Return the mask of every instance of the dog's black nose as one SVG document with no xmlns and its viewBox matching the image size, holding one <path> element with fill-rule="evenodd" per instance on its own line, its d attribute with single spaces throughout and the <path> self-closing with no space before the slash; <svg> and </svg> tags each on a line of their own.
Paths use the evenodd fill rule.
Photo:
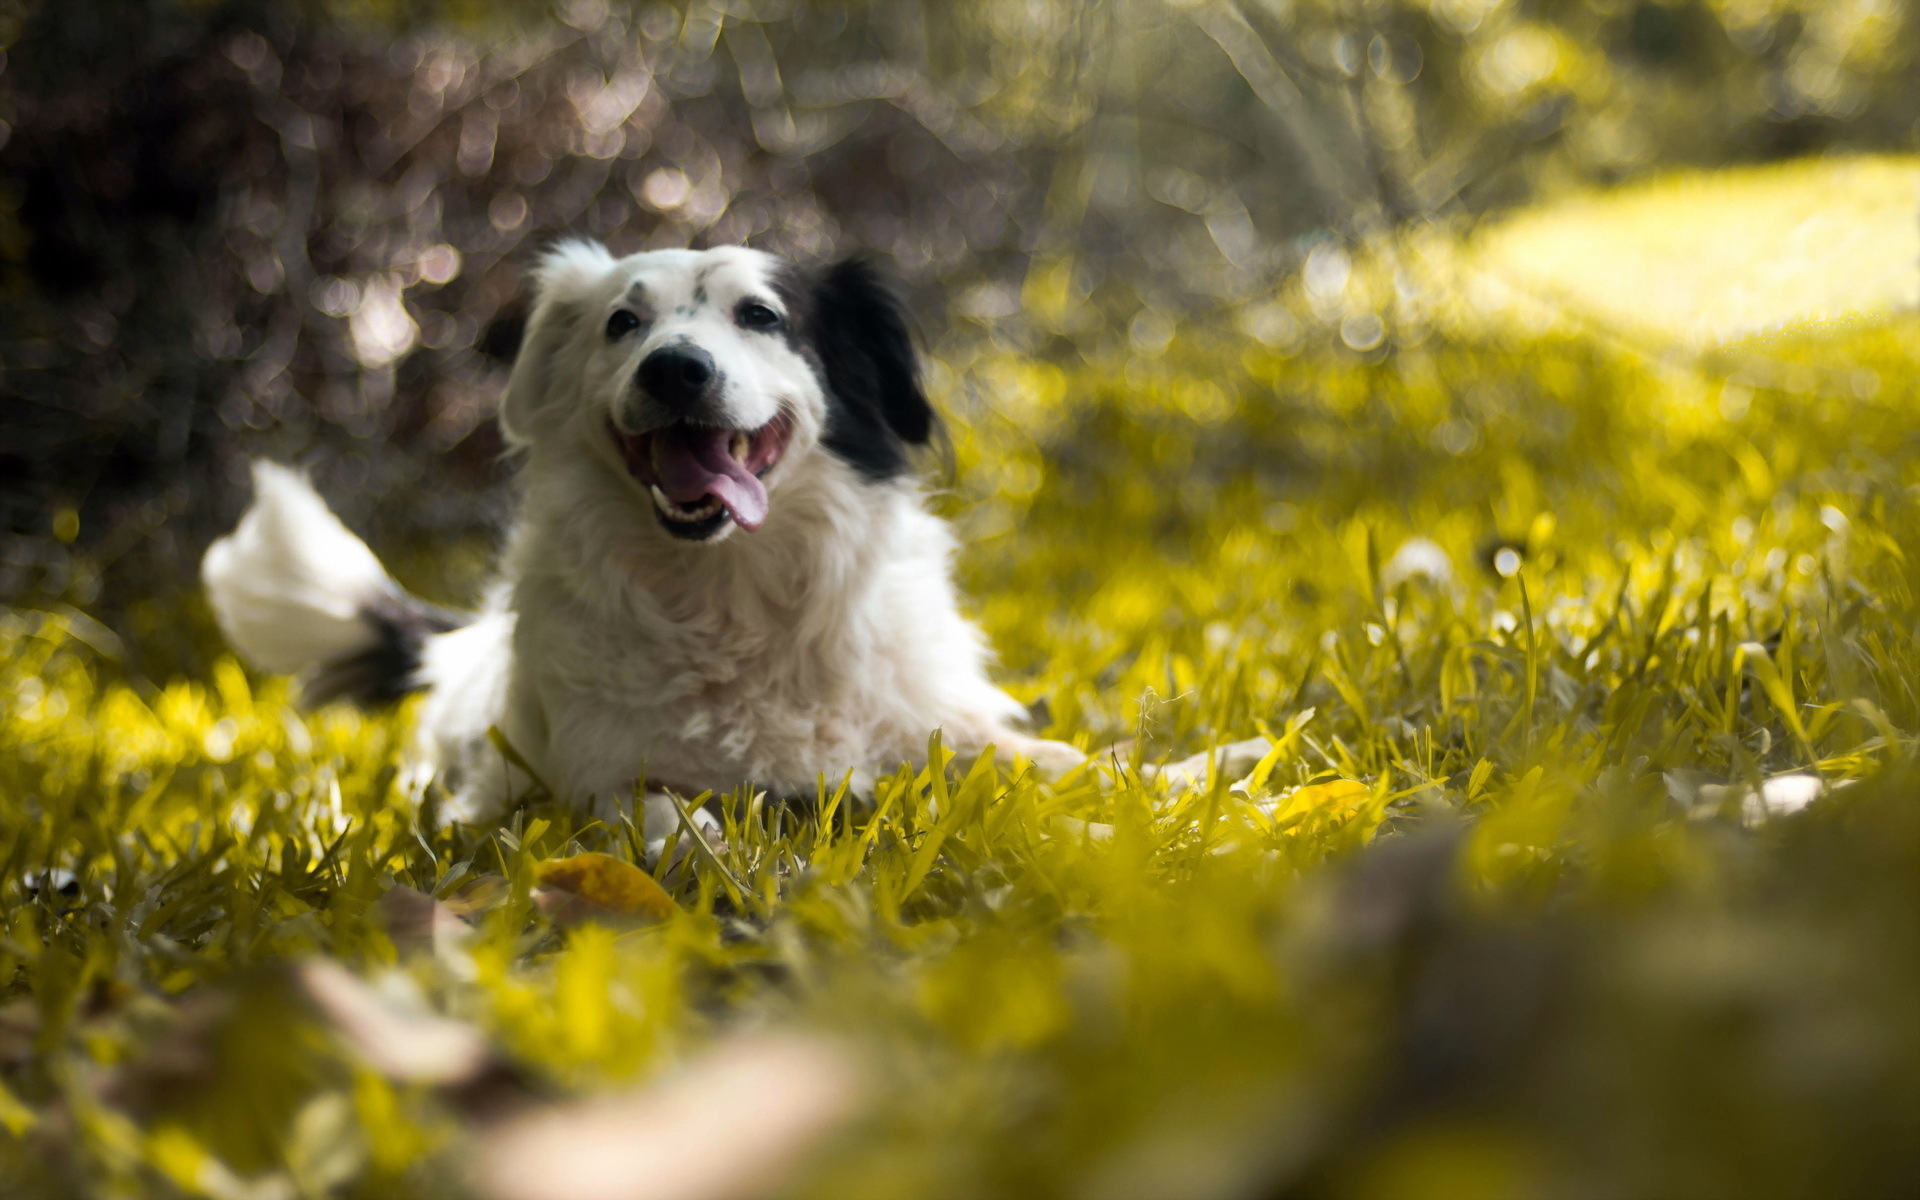
<svg viewBox="0 0 1920 1200">
<path fill-rule="evenodd" d="M 670 407 L 689 407 L 701 400 L 717 371 L 711 355 L 698 347 L 684 344 L 664 347 L 648 355 L 638 368 L 638 380 L 642 389 L 661 404 Z"/>
</svg>

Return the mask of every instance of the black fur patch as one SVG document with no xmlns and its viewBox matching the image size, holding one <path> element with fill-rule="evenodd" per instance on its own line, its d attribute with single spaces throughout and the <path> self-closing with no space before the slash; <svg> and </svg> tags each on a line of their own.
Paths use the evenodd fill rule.
<svg viewBox="0 0 1920 1200">
<path fill-rule="evenodd" d="M 893 479 L 912 470 L 908 447 L 925 445 L 935 434 L 939 420 L 922 389 L 907 308 L 872 263 L 858 257 L 843 260 L 813 275 L 790 273 L 775 281 L 790 313 L 783 331 L 791 346 L 817 364 L 827 393 L 828 409 L 823 445 L 872 482 Z"/>
<path fill-rule="evenodd" d="M 470 623 L 472 617 L 429 604 L 397 589 L 362 604 L 359 615 L 376 632 L 375 644 L 352 655 L 322 664 L 302 690 L 303 703 L 315 706 L 342 699 L 367 710 L 388 706 L 425 686 L 418 680 L 422 647 L 428 637 L 458 629 Z"/>
<path fill-rule="evenodd" d="M 516 313 L 494 319 L 477 340 L 475 348 L 483 355 L 500 363 L 511 365 L 517 359 L 525 334 L 527 319 L 525 313 Z"/>
</svg>

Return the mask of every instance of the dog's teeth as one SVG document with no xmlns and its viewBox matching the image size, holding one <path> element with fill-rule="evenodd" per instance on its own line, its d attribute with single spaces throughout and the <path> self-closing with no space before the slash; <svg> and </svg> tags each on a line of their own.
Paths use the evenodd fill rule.
<svg viewBox="0 0 1920 1200">
<path fill-rule="evenodd" d="M 730 452 L 732 457 L 738 461 L 744 462 L 748 456 L 750 449 L 750 440 L 744 432 L 735 431 L 732 436 L 730 444 Z"/>
<path fill-rule="evenodd" d="M 683 506 L 673 501 L 656 485 L 649 485 L 649 492 L 657 508 L 669 520 L 684 523 L 692 523 L 706 520 L 718 514 L 722 510 L 719 501 L 710 497 L 703 499 L 703 503 L 693 507 Z"/>
</svg>

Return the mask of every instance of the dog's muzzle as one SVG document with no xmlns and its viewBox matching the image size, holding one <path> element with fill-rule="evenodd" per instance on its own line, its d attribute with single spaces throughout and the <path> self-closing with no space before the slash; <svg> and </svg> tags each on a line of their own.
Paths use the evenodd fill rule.
<svg viewBox="0 0 1920 1200">
<path fill-rule="evenodd" d="M 637 434 L 625 434 L 609 421 L 608 429 L 629 474 L 648 490 L 659 518 L 671 534 L 689 540 L 704 540 L 714 535 L 730 519 L 750 532 L 758 529 L 766 518 L 769 504 L 763 478 L 780 460 L 793 430 L 791 418 L 784 412 L 759 429 L 746 430 L 689 422 L 679 422 Z"/>
</svg>

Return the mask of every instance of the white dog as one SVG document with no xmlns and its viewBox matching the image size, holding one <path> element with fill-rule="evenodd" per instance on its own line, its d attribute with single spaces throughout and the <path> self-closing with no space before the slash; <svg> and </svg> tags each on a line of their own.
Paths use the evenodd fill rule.
<svg viewBox="0 0 1920 1200">
<path fill-rule="evenodd" d="M 473 617 L 439 611 L 404 593 L 295 471 L 259 462 L 254 503 L 236 531 L 207 551 L 202 577 L 231 645 L 262 670 L 310 672 L 308 697 L 376 704 L 425 688 L 415 757 L 452 791 L 452 818 L 491 819 L 529 783 L 490 742 L 493 726 L 552 790 L 583 803 L 623 805 L 642 783 L 690 794 L 754 784 L 782 796 L 812 796 L 819 778 L 868 777 L 923 758 L 931 730 L 964 753 L 994 746 L 1054 774 L 1083 761 L 1077 749 L 1015 732 L 1023 707 L 987 679 L 982 636 L 956 609 L 947 528 L 925 509 L 908 457 L 936 429 L 900 304 L 865 263 L 851 259 L 812 275 L 748 248 L 652 252 L 616 259 L 596 243 L 567 242 L 537 268 L 537 299 L 499 413 L 507 443 L 525 452 L 523 505 L 489 603 Z M 648 797 L 645 833 L 657 847 L 675 819 L 663 797 Z"/>
</svg>

